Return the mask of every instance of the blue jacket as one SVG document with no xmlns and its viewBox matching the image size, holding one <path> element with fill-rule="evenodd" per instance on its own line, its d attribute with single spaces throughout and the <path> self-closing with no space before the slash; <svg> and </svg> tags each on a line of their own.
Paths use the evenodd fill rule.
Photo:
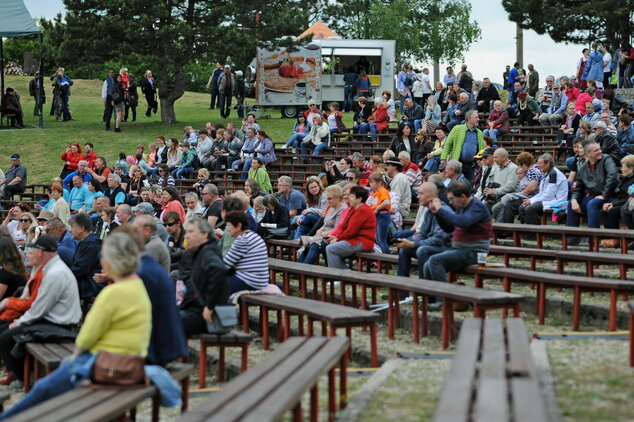
<svg viewBox="0 0 634 422">
<path fill-rule="evenodd" d="M 95 282 L 93 278 L 94 274 L 101 272 L 100 257 L 101 241 L 92 233 L 79 243 L 73 257 L 72 265 L 70 268 L 77 280 L 79 289 L 80 298 L 83 299 L 97 296 L 103 286 Z"/>
<path fill-rule="evenodd" d="M 595 50 L 590 53 L 581 79 L 584 80 L 592 79 L 596 81 L 603 81 L 603 57 L 601 53 Z"/>
<path fill-rule="evenodd" d="M 451 242 L 452 232 L 447 232 L 442 229 L 439 224 L 435 214 L 428 211 L 420 227 L 419 233 L 413 236 L 412 238 L 417 248 L 421 246 L 433 246 L 450 248 Z M 448 207 L 444 203 L 442 207 Z"/>
<path fill-rule="evenodd" d="M 79 171 L 74 171 L 66 176 L 63 180 L 63 188 L 70 192 L 73 188 L 72 178 L 76 175 L 79 174 Z M 91 174 L 87 173 L 84 173 L 83 178 L 83 180 L 84 184 L 90 181 L 92 178 Z"/>
<path fill-rule="evenodd" d="M 160 266 L 156 260 L 148 255 L 143 254 L 138 272 L 145 286 L 152 305 L 152 332 L 146 360 L 147 364 L 163 364 L 188 355 L 188 351 L 182 323 L 175 299 L 175 285 L 165 270 Z"/>
<path fill-rule="evenodd" d="M 634 154 L 634 124 L 630 124 L 630 125 L 627 129 L 623 129 L 619 128 L 617 134 L 617 139 L 620 145 L 622 155 L 625 156 L 630 154 Z"/>
<path fill-rule="evenodd" d="M 72 238 L 72 232 L 66 231 L 59 242 L 58 247 L 58 254 L 64 263 L 70 268 L 73 262 L 73 257 L 77 248 L 78 242 Z"/>
</svg>

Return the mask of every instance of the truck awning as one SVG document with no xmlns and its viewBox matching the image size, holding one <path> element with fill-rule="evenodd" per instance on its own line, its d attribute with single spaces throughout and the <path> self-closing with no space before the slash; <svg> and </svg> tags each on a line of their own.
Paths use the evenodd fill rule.
<svg viewBox="0 0 634 422">
<path fill-rule="evenodd" d="M 321 48 L 322 56 L 371 56 L 382 57 L 382 49 L 378 48 Z"/>
</svg>

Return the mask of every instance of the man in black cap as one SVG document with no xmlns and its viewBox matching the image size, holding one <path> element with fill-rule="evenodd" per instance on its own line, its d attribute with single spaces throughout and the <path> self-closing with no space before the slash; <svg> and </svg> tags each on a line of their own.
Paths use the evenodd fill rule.
<svg viewBox="0 0 634 422">
<path fill-rule="evenodd" d="M 41 277 L 41 282 L 36 298 L 26 312 L 21 316 L 13 321 L 0 335 L 0 355 L 8 370 L 8 376 L 0 384 L 6 385 L 11 383 L 12 387 L 21 388 L 23 373 L 23 359 L 17 359 L 10 353 L 15 345 L 14 336 L 27 332 L 31 326 L 37 324 L 40 330 L 45 326 L 51 326 L 51 329 L 69 329 L 80 321 L 82 316 L 76 278 L 69 268 L 64 264 L 57 253 L 58 243 L 54 238 L 48 235 L 40 235 L 36 241 L 28 245 L 29 249 L 28 257 L 30 265 L 35 269 L 34 277 Z M 6 309 L 8 300 L 4 299 L 0 304 L 0 312 Z M 28 292 L 24 295 L 22 299 L 28 298 Z"/>
<path fill-rule="evenodd" d="M 3 200 L 12 200 L 13 193 L 21 193 L 25 191 L 27 180 L 27 169 L 21 164 L 20 155 L 16 153 L 11 155 L 11 167 L 6 174 L 4 181 L 0 182 L 0 186 L 4 185 L 4 189 Z"/>
</svg>

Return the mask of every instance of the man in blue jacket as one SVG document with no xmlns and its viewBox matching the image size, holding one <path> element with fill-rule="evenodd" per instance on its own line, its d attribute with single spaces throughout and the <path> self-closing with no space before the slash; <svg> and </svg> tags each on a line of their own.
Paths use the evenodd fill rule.
<svg viewBox="0 0 634 422">
<path fill-rule="evenodd" d="M 397 239 L 396 245 L 400 248 L 397 275 L 408 277 L 410 276 L 410 267 L 412 258 L 418 259 L 418 266 L 419 278 L 423 279 L 423 268 L 427 260 L 430 256 L 444 251 L 450 247 L 451 241 L 451 234 L 443 230 L 438 223 L 436 215 L 426 210 L 426 214 L 420 226 L 416 228 L 416 233 L 410 237 Z M 429 182 L 425 182 L 418 187 L 417 191 L 419 203 L 422 207 L 427 207 L 432 200 L 438 197 L 438 187 L 433 183 Z"/>
<path fill-rule="evenodd" d="M 78 284 L 80 297 L 82 300 L 96 297 L 102 287 L 94 281 L 94 275 L 101 272 L 100 255 L 101 247 L 101 243 L 95 234 L 92 233 L 92 223 L 90 217 L 84 213 L 80 213 L 70 217 L 69 222 L 73 238 L 79 242 L 73 258 L 72 264 L 70 268 L 75 276 Z"/>
</svg>

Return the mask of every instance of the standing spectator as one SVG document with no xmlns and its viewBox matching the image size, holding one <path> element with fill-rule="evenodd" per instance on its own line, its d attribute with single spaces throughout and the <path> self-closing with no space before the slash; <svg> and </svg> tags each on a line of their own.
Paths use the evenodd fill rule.
<svg viewBox="0 0 634 422">
<path fill-rule="evenodd" d="M 579 90 L 585 91 L 587 84 L 586 80 L 583 76 L 587 63 L 590 51 L 587 47 L 582 50 L 582 56 L 577 62 L 577 67 L 576 79 L 578 82 L 578 86 Z"/>
<path fill-rule="evenodd" d="M 465 116 L 466 120 L 466 124 L 456 126 L 449 134 L 441 155 L 441 161 L 452 160 L 459 160 L 463 165 L 462 172 L 469 181 L 473 179 L 476 163 L 474 157 L 478 151 L 483 150 L 486 146 L 482 132 L 477 127 L 479 117 L 476 110 L 470 110 Z"/>
<path fill-rule="evenodd" d="M 227 303 L 229 296 L 229 287 L 227 279 L 227 270 L 222 258 L 218 244 L 214 239 L 213 227 L 204 219 L 196 219 L 187 221 L 185 238 L 188 249 L 194 253 L 190 279 L 187 284 L 188 287 L 180 307 L 186 337 L 208 331 L 206 325 L 212 322 L 212 316 L 215 306 Z"/>
<path fill-rule="evenodd" d="M 132 122 L 136 122 L 136 109 L 139 103 L 138 90 L 137 91 L 138 86 L 134 80 L 134 75 L 129 73 L 128 78 L 128 86 L 126 91 L 125 100 L 125 109 L 124 122 L 128 121 L 129 112 L 132 111 Z"/>
<path fill-rule="evenodd" d="M 260 290 L 268 286 L 269 280 L 268 251 L 263 239 L 256 233 L 250 230 L 247 214 L 241 211 L 230 211 L 225 215 L 225 219 L 228 231 L 234 239 L 229 250 L 224 256 L 224 263 L 230 268 L 235 270 L 235 273 L 228 278 L 230 294 L 245 290 Z"/>
<path fill-rule="evenodd" d="M 448 66 L 446 69 L 446 73 L 443 78 L 444 85 L 446 86 L 457 83 L 458 81 L 452 67 Z"/>
<path fill-rule="evenodd" d="M 620 87 L 625 88 L 632 88 L 632 84 L 631 79 L 633 74 L 634 68 L 634 49 L 629 43 L 624 41 L 621 47 L 621 51 L 620 55 L 622 60 L 622 66 L 624 66 L 623 76 L 622 83 Z"/>
<path fill-rule="evenodd" d="M 539 89 L 539 74 L 532 64 L 528 64 L 528 72 L 529 70 L 527 89 L 528 93 L 531 97 L 535 98 Z"/>
<path fill-rule="evenodd" d="M 72 264 L 70 268 L 77 279 L 79 294 L 81 299 L 87 299 L 95 297 L 100 291 L 102 287 L 94 281 L 94 275 L 101 272 L 100 256 L 101 246 L 101 242 L 92 231 L 92 223 L 90 218 L 87 214 L 82 213 L 70 216 L 69 224 L 73 239 L 79 241 L 74 255 Z"/>
<path fill-rule="evenodd" d="M 225 119 L 229 117 L 231 108 L 231 101 L 236 91 L 236 82 L 234 74 L 231 71 L 231 65 L 225 65 L 223 73 L 221 73 L 218 79 L 218 106 L 220 110 L 221 117 Z"/>
<path fill-rule="evenodd" d="M 46 101 L 45 94 L 40 76 L 39 70 L 37 73 L 36 71 L 34 77 L 29 83 L 29 93 L 31 97 L 34 97 L 34 109 L 33 116 L 42 116 L 43 105 Z"/>
<path fill-rule="evenodd" d="M 337 227 L 342 227 L 334 236 L 332 232 L 323 239 L 329 244 L 326 248 L 327 261 L 330 268 L 345 269 L 345 258 L 361 251 L 373 251 L 376 235 L 376 220 L 374 217 L 372 209 L 365 203 L 368 196 L 368 191 L 360 186 L 354 186 L 350 188 L 349 199 L 349 205 L 350 209 L 346 215 L 341 217 Z"/>
<path fill-rule="evenodd" d="M 218 86 L 218 80 L 223 71 L 222 64 L 217 62 L 215 68 L 210 76 L 206 86 L 210 90 L 211 96 L 211 100 L 209 109 L 213 109 L 217 106 L 220 107 L 219 103 Z"/>
<path fill-rule="evenodd" d="M 423 270 L 424 279 L 447 282 L 447 271 L 457 271 L 463 268 L 477 263 L 477 253 L 488 253 L 492 231 L 492 222 L 490 213 L 482 202 L 472 196 L 469 184 L 462 182 L 456 182 L 449 187 L 447 193 L 448 200 L 453 210 L 442 206 L 442 202 L 437 198 L 433 199 L 429 205 L 429 211 L 435 214 L 439 225 L 444 231 L 449 233 L 453 231 L 453 235 L 451 247 L 443 252 L 435 254 L 428 258 Z"/>
<path fill-rule="evenodd" d="M 108 77 L 104 81 L 102 87 L 101 98 L 104 103 L 105 107 L 104 109 L 103 120 L 106 126 L 106 131 L 111 130 L 110 122 L 112 117 L 113 111 L 113 104 L 112 97 L 114 89 L 115 81 L 115 70 L 112 68 L 108 70 Z"/>
<path fill-rule="evenodd" d="M 114 132 L 121 132 L 121 123 L 124 119 L 125 99 L 125 89 L 123 86 L 122 74 L 118 74 L 115 78 L 115 82 L 113 87 L 112 100 L 114 109 L 116 114 L 115 123 L 115 127 Z"/>
<path fill-rule="evenodd" d="M 619 180 L 618 169 L 613 159 L 608 156 L 603 156 L 600 145 L 595 142 L 590 142 L 583 147 L 587 160 L 579 168 L 576 180 L 576 186 L 572 194 L 572 198 L 568 206 L 566 226 L 578 227 L 580 223 L 580 214 L 586 211 L 588 218 L 588 228 L 599 228 L 602 207 L 613 195 L 618 186 Z M 574 242 L 579 243 L 578 237 Z"/>
<path fill-rule="evenodd" d="M 411 98 L 412 96 L 411 90 L 413 86 L 414 80 L 413 76 L 412 67 L 410 64 L 404 64 L 401 71 L 397 74 L 397 89 L 399 96 L 400 100 L 400 104 L 399 109 L 402 114 L 404 107 L 404 102 L 406 98 Z M 376 108 L 376 101 L 375 106 Z"/>
<path fill-rule="evenodd" d="M 145 114 L 146 117 L 150 117 L 152 112 L 156 113 L 158 108 L 158 103 L 156 99 L 157 91 L 156 82 L 154 78 L 151 70 L 146 70 L 144 77 L 141 83 L 141 90 L 145 97 L 147 105 L 147 110 Z"/>
<path fill-rule="evenodd" d="M 27 181 L 27 169 L 21 164 L 20 155 L 16 153 L 11 155 L 11 167 L 7 172 L 4 180 L 0 181 L 0 186 L 4 186 L 3 199 L 6 200 L 11 200 L 14 194 L 25 192 Z"/>
<path fill-rule="evenodd" d="M 351 111 L 354 99 L 356 81 L 358 76 L 354 70 L 354 67 L 350 66 L 347 70 L 343 77 L 344 85 L 344 97 L 343 108 L 346 113 Z"/>
<path fill-rule="evenodd" d="M 71 113 L 69 101 L 71 93 L 70 87 L 73 85 L 73 81 L 65 73 L 65 68 L 59 68 L 57 73 L 53 76 L 57 79 L 60 104 L 64 123 L 65 122 L 72 120 L 72 115 Z"/>
<path fill-rule="evenodd" d="M 243 76 L 243 72 L 239 70 L 235 72 L 236 84 L 235 94 L 236 98 L 236 103 L 238 118 L 243 119 L 245 114 L 245 110 L 246 106 L 244 104 L 245 96 L 246 92 L 245 85 L 245 80 Z"/>
</svg>

